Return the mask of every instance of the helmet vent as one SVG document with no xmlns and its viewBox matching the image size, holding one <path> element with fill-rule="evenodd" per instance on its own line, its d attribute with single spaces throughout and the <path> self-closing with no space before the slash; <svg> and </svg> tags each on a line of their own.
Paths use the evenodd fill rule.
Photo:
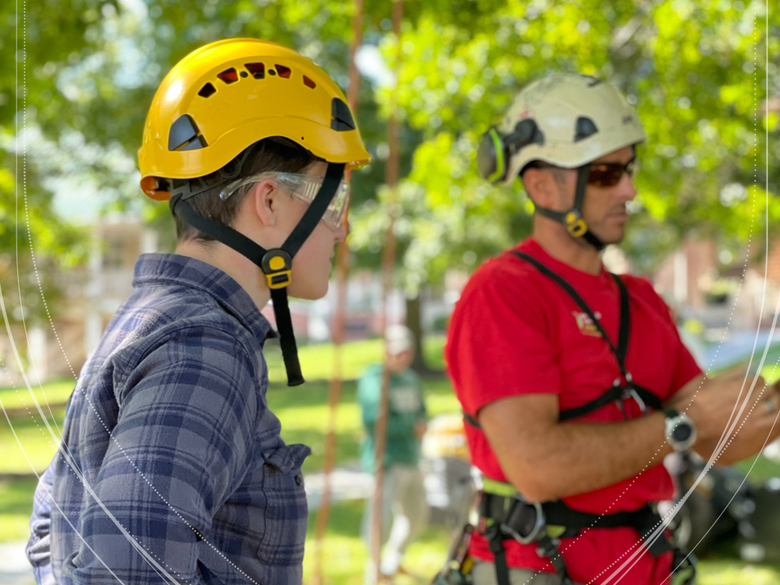
<svg viewBox="0 0 780 585">
<path fill-rule="evenodd" d="M 290 68 L 286 67 L 282 65 L 277 64 L 275 65 L 278 76 L 289 80 L 291 72 Z"/>
<path fill-rule="evenodd" d="M 177 119 L 172 125 L 169 133 L 168 146 L 168 151 L 179 151 L 200 149 L 206 147 L 207 143 L 205 139 L 200 133 L 199 129 L 191 116 L 184 114 Z"/>
<path fill-rule="evenodd" d="M 312 89 L 316 88 L 316 83 L 312 80 L 311 79 L 304 75 L 303 78 L 303 83 L 308 87 L 312 88 Z"/>
<path fill-rule="evenodd" d="M 248 63 L 244 65 L 249 72 L 250 72 L 255 79 L 264 79 L 265 75 L 265 68 L 263 63 Z"/>
<path fill-rule="evenodd" d="M 227 84 L 231 84 L 238 81 L 238 74 L 235 68 L 230 68 L 224 71 L 223 71 L 216 76 Z"/>
<path fill-rule="evenodd" d="M 216 88 L 210 83 L 206 83 L 201 89 L 198 93 L 201 97 L 207 98 L 211 96 L 216 92 Z"/>
<path fill-rule="evenodd" d="M 339 98 L 333 98 L 332 103 L 332 112 L 331 129 L 338 131 L 346 131 L 355 130 L 356 126 L 350 110 L 347 104 Z"/>
<path fill-rule="evenodd" d="M 578 117 L 576 123 L 574 142 L 577 142 L 598 133 L 598 129 L 592 119 L 588 117 Z"/>
</svg>

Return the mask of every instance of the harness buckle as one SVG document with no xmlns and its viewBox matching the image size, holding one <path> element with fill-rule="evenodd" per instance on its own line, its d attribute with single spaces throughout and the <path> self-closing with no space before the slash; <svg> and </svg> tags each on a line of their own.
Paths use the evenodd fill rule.
<svg viewBox="0 0 780 585">
<path fill-rule="evenodd" d="M 501 524 L 501 530 L 522 544 L 529 544 L 537 541 L 542 536 L 546 535 L 546 518 L 541 503 L 536 502 L 532 504 L 516 496 L 514 504 L 508 514 L 505 522 Z"/>
<path fill-rule="evenodd" d="M 635 402 L 639 407 L 641 411 L 642 415 L 646 415 L 648 411 L 647 405 L 644 401 L 639 395 L 633 386 L 631 386 L 628 393 L 629 395 Z"/>
<path fill-rule="evenodd" d="M 622 413 L 624 419 L 628 420 L 628 415 L 623 402 L 624 400 L 629 398 L 633 399 L 639 408 L 643 416 L 648 413 L 648 408 L 646 403 L 637 392 L 632 382 L 633 380 L 632 376 L 630 372 L 624 373 L 625 385 L 623 385 L 620 377 L 616 378 L 613 383 L 613 387 L 622 389 L 622 396 L 617 400 L 618 406 Z"/>
<path fill-rule="evenodd" d="M 263 257 L 261 262 L 263 271 L 266 276 L 269 289 L 279 289 L 287 287 L 291 281 L 292 258 L 289 253 L 281 249 L 271 249 Z"/>
<path fill-rule="evenodd" d="M 573 209 L 566 213 L 565 218 L 565 223 L 567 231 L 574 237 L 582 237 L 588 230 L 587 224 L 585 223 L 579 210 Z"/>
</svg>

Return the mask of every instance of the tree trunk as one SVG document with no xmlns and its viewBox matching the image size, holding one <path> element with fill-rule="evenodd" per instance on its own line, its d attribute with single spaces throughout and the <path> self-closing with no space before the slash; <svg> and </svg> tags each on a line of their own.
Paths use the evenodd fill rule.
<svg viewBox="0 0 780 585">
<path fill-rule="evenodd" d="M 406 326 L 412 331 L 416 349 L 414 359 L 411 365 L 412 369 L 421 375 L 427 375 L 442 374 L 443 372 L 437 371 L 431 368 L 426 362 L 423 350 L 423 335 L 421 307 L 422 304 L 420 291 L 416 296 L 412 297 L 406 296 Z"/>
</svg>

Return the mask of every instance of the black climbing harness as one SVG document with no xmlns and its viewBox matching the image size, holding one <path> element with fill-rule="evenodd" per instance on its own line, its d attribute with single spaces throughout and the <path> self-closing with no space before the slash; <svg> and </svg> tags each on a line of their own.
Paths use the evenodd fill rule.
<svg viewBox="0 0 780 585">
<path fill-rule="evenodd" d="M 676 573 L 688 572 L 682 583 L 686 585 L 692 583 L 695 576 L 695 556 L 686 555 L 669 540 L 665 533 L 657 534 L 662 521 L 654 506 L 649 504 L 637 510 L 598 515 L 578 511 L 570 508 L 561 501 L 529 503 L 509 484 L 484 477 L 484 486 L 479 505 L 480 519 L 478 528 L 487 538 L 494 560 L 498 585 L 509 585 L 509 572 L 504 545 L 504 540 L 513 539 L 524 544 L 537 544 L 537 555 L 548 559 L 561 579 L 562 585 L 573 585 L 559 550 L 560 538 L 576 537 L 583 529 L 626 527 L 634 528 L 646 543 L 651 554 L 656 557 L 669 551 L 674 553 L 674 569 Z M 518 257 L 528 262 L 559 285 L 588 316 L 610 348 L 617 361 L 619 374 L 610 388 L 597 398 L 577 407 L 560 411 L 559 421 L 575 419 L 616 401 L 625 419 L 629 418 L 623 400 L 633 399 L 644 415 L 649 409 L 658 410 L 662 408 L 662 402 L 656 395 L 635 383 L 625 365 L 630 329 L 629 294 L 620 276 L 610 273 L 620 291 L 620 320 L 617 346 L 613 343 L 589 306 L 568 282 L 534 258 L 522 252 L 512 252 Z M 464 413 L 464 419 L 471 426 L 479 428 L 479 422 L 471 415 Z"/>
</svg>

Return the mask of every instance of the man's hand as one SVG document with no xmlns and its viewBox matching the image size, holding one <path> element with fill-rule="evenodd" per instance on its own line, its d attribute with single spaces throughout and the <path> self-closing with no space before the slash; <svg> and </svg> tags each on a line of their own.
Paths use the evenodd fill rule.
<svg viewBox="0 0 780 585">
<path fill-rule="evenodd" d="M 727 447 L 719 456 L 717 462 L 721 464 L 729 464 L 759 452 L 763 445 L 780 435 L 780 425 L 777 420 L 780 407 L 780 389 L 777 383 L 768 386 L 761 376 L 746 376 L 745 367 L 741 364 L 711 379 L 703 375 L 696 377 L 678 391 L 665 405 L 687 414 L 696 425 L 698 438 L 694 448 L 702 457 L 709 458 L 726 432 L 730 435 L 726 442 Z"/>
</svg>

